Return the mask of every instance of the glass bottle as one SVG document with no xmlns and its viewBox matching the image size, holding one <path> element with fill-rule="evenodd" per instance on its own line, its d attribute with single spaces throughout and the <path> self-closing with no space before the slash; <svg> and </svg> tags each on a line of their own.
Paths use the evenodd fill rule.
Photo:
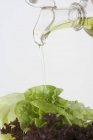
<svg viewBox="0 0 93 140">
<path fill-rule="evenodd" d="M 41 9 L 39 17 L 34 29 L 33 34 L 35 42 L 40 46 L 43 46 L 45 42 L 45 40 L 51 32 L 52 32 L 59 29 L 68 28 L 72 27 L 73 28 L 77 31 L 81 30 L 82 28 L 91 36 L 93 36 L 93 17 L 91 13 L 93 12 L 93 9 L 92 11 L 93 6 L 90 2 L 89 4 L 88 0 L 83 0 L 75 2 L 75 0 L 71 0 L 70 2 L 66 2 L 69 3 L 66 5 L 63 1 L 63 6 L 67 6 L 68 5 L 72 2 L 74 2 L 68 7 L 63 8 L 57 4 L 57 1 L 54 2 L 56 6 L 51 5 L 47 7 L 47 4 L 46 6 L 42 4 L 43 5 Z M 40 5 L 37 4 L 38 8 Z M 92 9 L 91 6 L 91 4 L 92 5 Z M 46 4 L 45 2 L 44 4 Z"/>
</svg>

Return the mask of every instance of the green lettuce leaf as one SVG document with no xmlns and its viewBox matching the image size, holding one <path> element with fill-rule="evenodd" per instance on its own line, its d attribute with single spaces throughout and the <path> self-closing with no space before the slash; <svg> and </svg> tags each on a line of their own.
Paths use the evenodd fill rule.
<svg viewBox="0 0 93 140">
<path fill-rule="evenodd" d="M 9 123 L 9 122 L 14 120 L 16 117 L 14 110 L 15 107 L 17 102 L 18 102 L 23 99 L 24 99 L 24 94 L 16 93 L 12 93 L 14 94 L 10 94 L 6 96 L 0 97 L 0 126 L 3 127 L 5 123 Z"/>
<path fill-rule="evenodd" d="M 18 102 L 15 108 L 15 114 L 16 114 L 18 119 L 20 122 L 21 128 L 26 128 L 30 125 L 28 124 L 31 124 L 33 120 L 37 117 L 38 117 L 38 112 L 37 108 L 36 108 L 33 106 L 28 102 L 24 100 L 23 100 L 19 102 Z"/>
<path fill-rule="evenodd" d="M 44 86 L 45 85 L 40 85 L 42 86 L 37 86 L 27 90 L 24 94 L 25 95 L 25 99 L 28 101 L 33 101 L 33 100 L 41 98 L 41 99 L 47 96 L 51 96 L 53 95 L 51 95 L 56 88 L 56 87 L 48 85 Z M 47 98 L 48 98 L 49 97 L 47 97 Z"/>
</svg>

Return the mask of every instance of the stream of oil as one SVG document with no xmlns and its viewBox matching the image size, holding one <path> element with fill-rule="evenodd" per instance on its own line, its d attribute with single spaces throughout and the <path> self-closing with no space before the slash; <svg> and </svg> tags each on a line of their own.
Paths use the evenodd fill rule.
<svg viewBox="0 0 93 140">
<path fill-rule="evenodd" d="M 43 92 L 46 93 L 47 93 L 47 92 L 46 88 L 47 90 L 46 84 L 47 86 L 46 75 L 46 67 L 45 54 L 45 47 L 43 46 L 39 46 L 40 50 L 41 61 L 41 65 L 42 71 L 41 70 L 42 74 L 42 78 Z"/>
<path fill-rule="evenodd" d="M 46 66 L 45 61 L 45 52 L 44 47 L 41 46 L 40 48 L 41 60 L 42 72 L 42 77 L 43 85 L 46 85 L 46 68 L 45 64 Z"/>
</svg>

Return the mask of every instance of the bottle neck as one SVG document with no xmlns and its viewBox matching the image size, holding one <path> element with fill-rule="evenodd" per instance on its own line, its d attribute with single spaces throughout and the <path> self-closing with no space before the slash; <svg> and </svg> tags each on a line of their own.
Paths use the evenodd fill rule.
<svg viewBox="0 0 93 140">
<path fill-rule="evenodd" d="M 71 23 L 72 20 L 72 27 L 77 31 L 82 29 L 85 23 L 86 15 L 86 13 L 84 7 L 78 3 L 74 3 L 70 6 L 68 14 L 68 18 Z"/>
</svg>

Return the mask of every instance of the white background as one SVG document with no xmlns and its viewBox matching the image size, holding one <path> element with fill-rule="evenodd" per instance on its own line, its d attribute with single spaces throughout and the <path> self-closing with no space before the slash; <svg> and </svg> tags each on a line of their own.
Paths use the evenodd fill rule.
<svg viewBox="0 0 93 140">
<path fill-rule="evenodd" d="M 42 62 L 41 58 L 42 58 L 39 47 L 34 43 L 32 34 L 34 26 L 38 17 L 39 10 L 31 7 L 25 3 L 25 0 L 0 0 L 0 96 L 8 94 L 14 92 L 24 92 L 28 88 L 34 86 L 43 84 L 42 66 Z M 83 30 L 76 32 L 72 29 L 66 29 L 64 30 L 56 31 L 49 36 L 46 43 L 44 51 L 45 51 L 46 83 L 51 84 L 60 87 L 64 89 L 63 97 L 73 100 L 77 100 L 82 101 L 85 105 L 93 107 L 93 38 L 87 35 Z"/>
</svg>

